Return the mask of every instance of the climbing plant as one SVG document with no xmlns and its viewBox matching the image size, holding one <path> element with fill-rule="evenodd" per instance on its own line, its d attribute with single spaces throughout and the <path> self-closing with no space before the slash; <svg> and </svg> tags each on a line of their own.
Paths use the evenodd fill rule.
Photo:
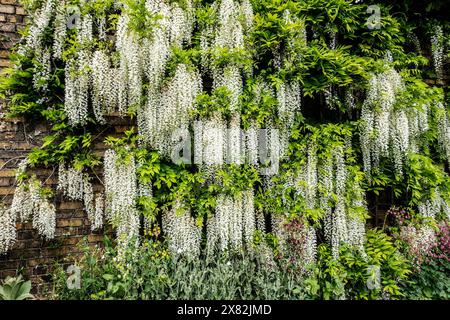
<svg viewBox="0 0 450 320">
<path fill-rule="evenodd" d="M 448 88 L 442 85 L 448 56 L 449 24 L 433 14 L 434 6 L 426 8 L 427 30 L 421 32 L 414 18 L 395 14 L 399 2 L 374 5 L 373 1 L 277 0 L 23 0 L 30 19 L 11 55 L 12 67 L 5 70 L 0 81 L 0 95 L 7 100 L 7 116 L 48 123 L 51 129 L 40 147 L 33 149 L 18 169 L 16 191 L 11 207 L 0 206 L 0 253 L 6 252 L 15 244 L 15 221 L 31 220 L 39 233 L 48 238 L 54 238 L 56 211 L 52 201 L 55 191 L 74 201 L 82 201 L 93 231 L 110 222 L 116 234 L 118 259 L 127 259 L 130 246 L 142 249 L 140 241 L 155 236 L 147 231 L 159 226 L 171 257 L 205 258 L 227 252 L 261 256 L 268 266 L 290 262 L 311 290 L 325 298 L 358 298 L 401 297 L 398 281 L 403 281 L 408 273 L 405 261 L 387 235 L 370 230 L 367 240 L 368 196 L 393 190 L 394 203 L 405 208 L 422 225 L 435 225 L 450 218 L 450 128 Z M 134 126 L 121 137 L 106 137 L 107 150 L 102 157 L 93 152 L 95 142 L 110 125 L 110 117 L 128 117 Z M 362 285 L 368 276 L 364 270 L 374 264 L 391 274 L 383 277 L 382 290 L 344 293 L 347 283 Z M 30 169 L 49 166 L 58 171 L 58 190 L 46 190 Z M 352 279 L 339 279 L 332 268 L 346 268 Z M 377 257 L 375 239 L 382 239 L 386 255 Z M 440 86 L 429 86 L 425 79 L 434 77 Z M 105 188 L 94 191 L 93 184 L 101 182 Z M 384 267 L 384 261 L 390 261 L 397 266 Z M 317 268 L 324 268 L 331 274 L 321 274 Z M 315 285 L 328 286 L 317 292 Z M 432 49 L 428 57 L 423 48 Z"/>
</svg>

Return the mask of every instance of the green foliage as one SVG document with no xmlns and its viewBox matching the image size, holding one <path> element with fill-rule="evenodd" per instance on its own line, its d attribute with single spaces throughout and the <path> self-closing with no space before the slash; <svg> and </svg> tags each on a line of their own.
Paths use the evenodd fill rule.
<svg viewBox="0 0 450 320">
<path fill-rule="evenodd" d="M 368 79 L 368 72 L 370 65 L 370 60 L 355 56 L 348 53 L 350 46 L 338 46 L 335 50 L 331 50 L 314 40 L 309 46 L 303 62 L 307 70 L 304 75 L 304 95 L 309 96 L 322 91 L 329 85 L 335 85 L 343 87 L 355 83 L 359 83 Z"/>
<path fill-rule="evenodd" d="M 20 274 L 18 277 L 7 277 L 0 286 L 0 300 L 22 300 L 31 299 L 35 297 L 30 293 L 31 289 L 31 281 L 25 281 Z"/>
<path fill-rule="evenodd" d="M 438 260 L 434 259 L 421 265 L 419 270 L 413 273 L 409 280 L 402 289 L 405 293 L 405 298 L 413 300 L 450 300 L 450 280 L 448 276 L 450 272 L 450 262 L 443 259 Z"/>
<path fill-rule="evenodd" d="M 378 299 L 388 297 L 391 299 L 397 299 L 403 296 L 401 286 L 407 280 L 410 270 L 407 261 L 400 253 L 394 245 L 393 241 L 385 234 L 378 230 L 370 230 L 367 234 L 367 242 L 365 245 L 365 255 L 357 250 L 346 247 L 341 248 L 340 255 L 338 260 L 332 259 L 329 247 L 320 244 L 318 252 L 319 257 L 317 270 L 315 271 L 320 285 L 321 297 L 326 300 L 331 299 L 339 299 L 343 298 L 352 299 Z M 370 271 L 380 267 L 380 273 L 379 286 L 376 285 L 370 286 L 369 283 L 377 284 L 378 278 Z"/>
<path fill-rule="evenodd" d="M 62 69 L 57 68 L 51 73 L 47 83 L 49 92 L 39 92 L 33 89 L 33 74 L 35 71 L 36 62 L 31 55 L 10 54 L 10 59 L 13 66 L 8 68 L 4 69 L 0 75 L 0 98 L 8 100 L 7 109 L 7 116 L 11 118 L 16 117 L 25 117 L 29 119 L 36 120 L 42 119 L 44 111 L 54 108 L 61 103 L 64 93 L 63 91 L 64 87 L 62 79 L 64 73 Z M 21 66 L 19 68 L 13 67 L 15 65 Z"/>
<path fill-rule="evenodd" d="M 169 256 L 167 250 L 163 244 L 157 241 L 147 239 L 140 247 L 131 246 L 121 256 L 123 260 L 117 258 L 117 252 L 109 241 L 105 241 L 105 250 L 84 248 L 84 255 L 75 263 L 81 269 L 81 287 L 78 291 L 68 289 L 66 283 L 68 275 L 61 266 L 55 276 L 55 298 L 62 299 L 145 299 L 151 300 L 176 299 L 206 299 L 210 300 L 223 299 L 302 299 L 309 298 L 310 282 L 305 282 L 294 273 L 283 272 L 277 267 L 268 270 L 263 263 L 247 254 L 230 255 L 226 253 L 206 259 L 192 259 Z"/>
<path fill-rule="evenodd" d="M 130 17 L 128 25 L 129 29 L 133 31 L 139 38 L 151 38 L 153 34 L 153 30 L 159 27 L 158 22 L 162 17 L 161 15 L 152 12 L 148 10 L 145 4 L 147 2 L 144 0 L 122 0 L 125 5 L 125 11 Z"/>
<path fill-rule="evenodd" d="M 406 177 L 407 189 L 410 196 L 410 205 L 416 205 L 423 199 L 427 199 L 432 198 L 437 187 L 439 188 L 447 199 L 450 191 L 450 178 L 445 172 L 442 167 L 435 165 L 431 159 L 425 156 L 414 154 L 409 154 L 408 164 L 406 168 Z"/>
<path fill-rule="evenodd" d="M 241 116 L 243 127 L 247 129 L 251 126 L 264 128 L 263 127 L 272 120 L 277 124 L 279 121 L 276 116 L 277 101 L 273 94 L 268 88 L 263 85 L 263 81 L 260 79 L 250 79 L 245 82 L 244 92 L 241 97 Z"/>
<path fill-rule="evenodd" d="M 211 116 L 219 114 L 227 120 L 230 116 L 230 107 L 231 101 L 230 92 L 227 87 L 222 86 L 212 91 L 211 94 L 204 93 L 200 94 L 197 98 L 197 103 L 194 115 L 199 117 L 199 119 L 206 119 L 211 118 Z"/>
</svg>

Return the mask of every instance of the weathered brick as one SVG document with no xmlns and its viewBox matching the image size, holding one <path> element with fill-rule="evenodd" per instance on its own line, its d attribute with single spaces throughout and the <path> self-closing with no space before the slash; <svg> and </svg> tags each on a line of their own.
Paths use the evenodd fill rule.
<svg viewBox="0 0 450 320">
<path fill-rule="evenodd" d="M 18 3 L 17 0 L 1 0 L 0 3 L 3 4 L 8 4 L 13 5 L 11 4 L 16 4 Z"/>
<path fill-rule="evenodd" d="M 0 195 L 2 196 L 9 195 L 13 195 L 14 193 L 14 188 L 8 187 L 0 187 Z"/>
<path fill-rule="evenodd" d="M 11 178 L 1 178 L 0 176 L 0 187 L 7 187 L 11 185 L 11 183 L 12 185 Z"/>
<path fill-rule="evenodd" d="M 83 204 L 80 202 L 72 202 L 66 201 L 61 203 L 60 204 L 58 208 L 58 209 L 63 210 L 68 210 L 81 209 L 83 208 Z"/>
<path fill-rule="evenodd" d="M 26 15 L 26 14 L 25 10 L 21 7 L 16 7 L 16 9 L 15 13 L 18 15 Z"/>
<path fill-rule="evenodd" d="M 8 67 L 10 65 L 9 60 L 5 59 L 0 59 L 0 67 Z"/>
<path fill-rule="evenodd" d="M 6 4 L 0 4 L 0 13 L 14 14 L 16 11 L 15 6 L 10 5 Z"/>
<path fill-rule="evenodd" d="M 7 32 L 14 32 L 16 29 L 16 27 L 14 23 L 2 23 L 0 26 L 0 31 Z"/>
<path fill-rule="evenodd" d="M 3 177 L 15 177 L 15 171 L 13 170 L 0 170 L 0 178 Z"/>
<path fill-rule="evenodd" d="M 93 243 L 102 242 L 103 238 L 103 235 L 101 234 L 92 234 L 88 236 L 88 241 L 89 243 Z"/>
</svg>

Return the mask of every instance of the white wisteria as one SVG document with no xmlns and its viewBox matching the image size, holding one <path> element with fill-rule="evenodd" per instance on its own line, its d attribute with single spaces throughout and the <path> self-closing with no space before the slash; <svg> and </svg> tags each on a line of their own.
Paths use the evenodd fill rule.
<svg viewBox="0 0 450 320">
<path fill-rule="evenodd" d="M 173 205 L 171 209 L 164 213 L 162 219 L 162 227 L 168 241 L 170 251 L 174 254 L 181 255 L 186 255 L 197 258 L 200 253 L 201 232 L 201 228 L 197 225 L 194 217 L 192 217 L 190 211 L 184 208 L 180 201 L 176 201 Z"/>
<path fill-rule="evenodd" d="M 228 48 L 232 49 L 237 48 L 244 48 L 244 29 L 239 18 L 241 10 L 238 2 L 233 0 L 221 0 L 218 6 L 218 25 L 215 33 L 214 46 Z M 251 24 L 253 14 L 251 9 L 248 5 L 244 6 L 246 15 L 245 19 L 246 25 Z"/>
<path fill-rule="evenodd" d="M 102 193 L 98 193 L 95 197 L 95 207 L 93 213 L 88 216 L 91 223 L 91 230 L 95 230 L 99 229 L 103 226 L 104 208 L 104 196 Z"/>
<path fill-rule="evenodd" d="M 37 208 L 33 215 L 32 222 L 33 228 L 37 229 L 40 235 L 41 235 L 48 239 L 52 239 L 55 237 L 56 219 L 56 210 L 55 206 L 47 201 L 40 201 Z"/>
<path fill-rule="evenodd" d="M 288 147 L 289 140 L 291 136 L 291 131 L 292 127 L 295 122 L 295 116 L 301 112 L 302 93 L 301 88 L 299 82 L 295 81 L 287 84 L 281 84 L 277 90 L 278 110 L 278 114 L 280 121 L 282 125 L 280 135 L 280 143 L 281 147 L 280 151 L 282 156 L 284 155 Z"/>
<path fill-rule="evenodd" d="M 222 195 L 218 196 L 217 201 L 215 215 L 208 219 L 207 230 L 207 243 L 209 252 L 213 252 L 217 250 L 223 251 L 228 249 L 233 250 L 240 250 L 243 248 L 251 249 L 250 247 L 256 227 L 256 216 L 254 206 L 254 199 L 253 190 L 248 191 L 244 191 L 234 196 Z"/>
<path fill-rule="evenodd" d="M 200 75 L 196 72 L 188 69 L 186 65 L 180 64 L 176 69 L 174 77 L 171 80 L 160 92 L 153 88 L 149 88 L 148 97 L 148 102 L 145 108 L 145 112 L 140 119 L 138 119 L 140 133 L 145 137 L 152 146 L 164 154 L 168 154 L 170 149 L 173 132 L 189 124 L 189 114 L 194 108 L 197 95 L 202 91 L 202 85 Z"/>
<path fill-rule="evenodd" d="M 91 82 L 90 68 L 91 60 L 91 53 L 87 48 L 83 48 L 77 52 L 76 56 L 66 63 L 65 70 L 65 98 L 64 109 L 67 114 L 70 124 L 75 125 L 81 125 L 85 124 L 88 118 Z M 91 15 L 87 15 L 79 19 L 81 21 L 77 24 L 78 30 L 77 37 L 77 41 L 81 44 L 85 46 L 93 40 L 93 19 Z"/>
<path fill-rule="evenodd" d="M 32 221 L 33 227 L 38 230 L 39 234 L 49 239 L 54 238 L 56 225 L 56 209 L 54 204 L 50 203 L 46 197 L 42 193 L 39 181 L 35 178 L 30 178 L 29 180 L 20 183 L 16 189 L 10 209 L 10 214 L 19 218 L 19 220 L 23 222 Z"/>
<path fill-rule="evenodd" d="M 89 220 L 91 224 L 91 229 L 96 230 L 102 226 L 103 213 L 102 204 L 97 201 L 104 201 L 99 197 L 95 197 L 91 180 L 88 174 L 83 173 L 82 169 L 78 169 L 68 166 L 67 168 L 64 163 L 60 163 L 58 171 L 58 181 L 57 190 L 61 190 L 64 196 L 75 201 L 82 201 Z"/>
<path fill-rule="evenodd" d="M 423 217 L 435 221 L 442 212 L 447 215 L 450 213 L 450 205 L 441 194 L 438 187 L 429 199 L 424 200 L 418 204 L 418 213 Z"/>
<path fill-rule="evenodd" d="M 220 114 L 215 114 L 210 120 L 202 122 L 201 127 L 198 123 L 196 133 L 199 143 L 195 149 L 195 158 L 203 161 L 197 164 L 203 164 L 207 166 L 213 166 L 222 165 L 226 159 L 227 149 L 227 128 L 225 122 Z"/>
<path fill-rule="evenodd" d="M 409 147 L 407 139 L 397 139 L 396 134 L 399 130 L 408 130 L 402 134 L 409 135 L 407 118 L 403 115 L 397 115 L 394 106 L 396 100 L 396 96 L 404 87 L 403 81 L 400 75 L 392 68 L 388 68 L 385 72 L 373 75 L 370 81 L 366 99 L 363 103 L 361 117 L 363 124 L 360 135 L 361 146 L 363 157 L 364 170 L 368 175 L 374 169 L 378 168 L 380 157 L 385 156 L 389 156 L 389 145 L 394 145 L 395 154 L 399 163 L 404 153 L 405 147 Z M 394 137 L 395 141 L 391 141 Z"/>
<path fill-rule="evenodd" d="M 138 196 L 136 177 L 136 167 L 134 158 L 126 159 L 121 159 L 115 151 L 110 149 L 105 152 L 104 163 L 105 204 L 106 217 L 116 229 L 117 236 L 120 243 L 125 247 L 133 237 L 139 237 L 140 222 L 139 213 L 136 207 L 136 199 Z"/>
<path fill-rule="evenodd" d="M 104 117 L 105 114 L 109 114 L 115 111 L 119 111 L 119 96 L 118 69 L 110 67 L 110 59 L 106 52 L 102 51 L 95 51 L 93 55 L 91 65 L 92 75 L 92 105 L 95 118 L 100 122 L 105 122 Z"/>
<path fill-rule="evenodd" d="M 214 71 L 214 88 L 226 87 L 229 93 L 230 101 L 230 110 L 235 113 L 239 111 L 239 98 L 243 91 L 243 80 L 239 69 L 235 66 L 229 66 L 222 69 Z"/>
<path fill-rule="evenodd" d="M 64 109 L 70 125 L 81 128 L 92 118 L 104 125 L 109 114 L 125 115 L 129 112 L 136 116 L 140 145 L 158 151 L 165 161 L 176 143 L 173 133 L 182 129 L 184 139 L 190 141 L 190 132 L 194 134 L 194 162 L 206 178 L 203 187 L 220 182 L 216 173 L 227 164 L 251 164 L 258 167 L 264 191 L 279 178 L 279 159 L 288 154 L 292 132 L 302 108 L 303 89 L 298 76 L 283 72 L 292 70 L 291 65 L 301 60 L 301 44 L 307 45 L 307 34 L 304 21 L 285 10 L 281 14 L 290 38 L 272 51 L 270 61 L 280 73 L 279 78 L 260 70 L 258 52 L 245 41 L 256 23 L 251 0 L 218 0 L 208 4 L 207 18 L 195 22 L 198 6 L 197 1 L 145 0 L 145 8 L 155 25 L 144 30 L 136 30 L 131 12 L 125 3 L 115 2 L 117 19 L 114 24 L 104 11 L 97 17 L 93 10 L 87 10 L 79 17 L 73 39 L 68 40 L 67 9 L 68 1 L 45 0 L 40 2 L 40 7 L 31 17 L 32 21 L 22 50 L 34 53 L 33 87 L 45 92 L 52 73 L 52 62 L 64 63 L 65 80 Z M 264 214 L 271 215 L 272 231 L 282 247 L 288 245 L 286 227 L 294 214 L 305 215 L 319 211 L 323 214 L 324 236 L 331 248 L 332 256 L 337 259 L 343 243 L 357 248 L 364 254 L 366 200 L 361 181 L 355 175 L 355 155 L 346 156 L 352 147 L 349 141 L 332 147 L 323 154 L 323 147 L 317 139 L 302 150 L 292 150 L 295 155 L 303 153 L 305 162 L 290 171 L 284 189 L 294 192 L 280 196 L 280 202 L 287 208 L 283 214 L 273 214 L 260 207 L 253 188 L 230 195 L 223 192 L 217 196 L 215 214 L 208 218 L 206 229 L 207 251 L 212 254 L 222 251 L 252 250 L 253 237 L 256 230 L 267 233 Z M 433 122 L 437 118 L 437 139 L 450 164 L 450 120 L 446 105 L 440 102 L 417 105 L 401 105 L 399 98 L 409 83 L 395 70 L 392 55 L 386 54 L 384 71 L 372 75 L 361 112 L 360 142 L 364 171 L 369 179 L 385 158 L 391 160 L 397 174 L 402 176 L 408 152 L 420 153 L 424 134 L 436 128 Z M 57 189 L 70 200 L 83 202 L 92 230 L 102 228 L 105 219 L 115 227 L 120 248 L 139 236 L 142 218 L 147 229 L 156 221 L 141 217 L 136 200 L 140 197 L 152 197 L 152 181 L 146 185 L 138 184 L 136 154 L 107 150 L 104 156 L 104 193 L 96 191 L 89 175 L 79 169 L 60 163 Z M 34 178 L 18 184 L 10 209 L 0 208 L 0 254 L 13 247 L 16 237 L 15 221 L 30 221 L 42 236 L 51 240 L 55 235 L 56 221 L 55 205 L 48 201 L 39 181 Z M 162 228 L 172 253 L 197 257 L 201 254 L 202 228 L 196 221 L 194 210 L 180 197 L 162 215 Z M 230 106 L 226 113 L 217 112 L 193 122 L 198 95 L 223 88 L 227 89 Z M 323 90 L 326 106 L 332 110 L 345 106 L 351 114 L 358 115 L 360 103 L 356 85 L 346 87 L 341 102 L 337 84 L 327 85 Z M 300 231 L 303 264 L 307 265 L 315 261 L 317 253 L 317 230 L 305 220 Z M 450 215 L 450 207 L 437 189 L 434 195 L 417 206 L 420 216 L 434 220 L 443 213 Z M 442 26 L 436 26 L 431 37 L 433 63 L 439 80 L 443 78 L 444 47 Z M 251 119 L 241 103 L 246 101 L 247 90 L 253 90 L 253 103 L 256 107 L 274 102 L 274 111 L 267 115 L 263 109 L 256 119 Z M 338 45 L 338 33 L 330 32 L 329 50 L 335 51 Z M 289 202 L 290 195 L 301 205 L 293 207 Z M 26 160 L 20 165 L 19 174 L 26 171 Z M 53 33 L 53 39 L 44 39 L 50 28 Z M 254 56 L 256 69 L 246 61 Z M 319 39 L 320 33 L 312 29 L 313 38 Z M 422 237 L 431 234 L 430 229 L 424 229 Z M 417 37 L 411 39 L 421 51 Z M 262 72 L 260 78 L 254 79 L 253 73 Z M 73 49 L 65 51 L 73 41 Z M 283 76 L 291 80 L 282 83 Z M 80 7 L 87 4 L 81 0 Z M 265 127 L 264 135 L 259 129 Z"/>
<path fill-rule="evenodd" d="M 294 182 L 298 193 L 305 201 L 306 207 L 309 209 L 314 209 L 316 205 L 317 195 L 318 190 L 317 165 L 317 159 L 316 146 L 312 143 L 307 150 L 307 159 L 306 163 L 302 168 L 300 172 L 297 176 Z"/>
<path fill-rule="evenodd" d="M 4 254 L 10 250 L 14 245 L 16 241 L 17 232 L 16 229 L 16 215 L 10 209 L 6 208 L 2 205 L 0 205 L 0 255 Z"/>
<path fill-rule="evenodd" d="M 333 146 L 331 154 L 323 157 L 319 162 L 317 152 L 317 145 L 311 141 L 306 151 L 306 162 L 295 175 L 292 182 L 299 198 L 303 201 L 305 210 L 312 210 L 321 209 L 324 215 L 324 230 L 325 238 L 331 245 L 333 257 L 338 258 L 341 244 L 348 244 L 357 248 L 363 253 L 363 246 L 365 239 L 365 219 L 360 212 L 367 212 L 364 191 L 357 180 L 351 177 L 347 168 L 344 146 Z M 273 223 L 273 228 L 277 234 L 282 233 L 283 218 L 279 221 L 275 219 Z"/>
<path fill-rule="evenodd" d="M 433 63 L 435 70 L 438 79 L 442 79 L 443 75 L 444 53 L 445 48 L 444 47 L 444 36 L 442 26 L 436 25 L 433 30 L 431 38 L 432 53 Z"/>
<path fill-rule="evenodd" d="M 443 103 L 439 101 L 436 105 L 438 113 L 437 118 L 438 138 L 439 144 L 442 150 L 446 156 L 448 162 L 450 165 L 450 124 L 449 115 Z"/>
<path fill-rule="evenodd" d="M 73 167 L 66 167 L 64 163 L 60 163 L 58 173 L 58 181 L 57 190 L 62 190 L 64 196 L 68 197 L 72 200 L 76 200 L 81 201 L 83 200 L 85 188 L 84 187 L 84 175 L 81 169 L 76 169 Z"/>
<path fill-rule="evenodd" d="M 54 38 L 52 50 L 53 50 L 53 59 L 61 59 L 65 43 L 65 39 L 67 34 L 67 24 L 66 7 L 65 0 L 61 0 L 56 9 L 56 13 L 54 23 Z"/>
</svg>

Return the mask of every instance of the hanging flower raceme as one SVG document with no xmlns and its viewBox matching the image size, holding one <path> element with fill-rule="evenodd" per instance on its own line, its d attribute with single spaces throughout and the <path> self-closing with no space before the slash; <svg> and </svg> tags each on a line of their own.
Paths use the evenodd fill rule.
<svg viewBox="0 0 450 320">
<path fill-rule="evenodd" d="M 4 208 L 3 205 L 0 205 L 0 255 L 4 254 L 10 250 L 14 245 L 16 241 L 16 215 L 9 209 Z"/>
<path fill-rule="evenodd" d="M 191 257 L 198 257 L 200 253 L 201 233 L 201 228 L 196 223 L 195 219 L 191 216 L 190 211 L 183 207 L 182 202 L 178 200 L 176 200 L 171 209 L 164 213 L 162 220 L 162 227 L 168 241 L 170 250 L 173 254 L 180 255 L 187 255 Z"/>
<path fill-rule="evenodd" d="M 442 79 L 443 75 L 444 52 L 444 36 L 442 26 L 436 25 L 433 30 L 431 38 L 432 52 L 432 56 L 436 74 L 438 79 Z"/>
<path fill-rule="evenodd" d="M 364 190 L 362 188 L 359 181 L 353 177 L 353 185 L 350 194 L 350 208 L 351 212 L 349 212 L 348 217 L 347 225 L 348 233 L 348 243 L 352 246 L 358 248 L 361 253 L 365 256 L 364 245 L 366 238 L 365 222 L 365 218 L 358 212 L 362 211 L 367 213 L 368 211 Z"/>
<path fill-rule="evenodd" d="M 401 76 L 392 68 L 388 68 L 384 73 L 373 75 L 369 83 L 369 88 L 366 99 L 363 104 L 361 118 L 363 122 L 360 134 L 361 148 L 363 155 L 364 170 L 369 177 L 372 170 L 378 169 L 379 163 L 381 157 L 389 157 L 391 153 L 388 151 L 392 150 L 393 159 L 398 173 L 401 174 L 404 161 L 405 155 L 410 145 L 410 127 L 408 117 L 404 111 L 398 108 L 394 108 L 397 94 L 405 89 Z"/>
<path fill-rule="evenodd" d="M 365 230 L 365 218 L 363 213 L 367 211 L 364 192 L 360 185 L 360 179 L 353 175 L 346 162 L 346 154 L 343 149 L 348 147 L 346 142 L 341 145 L 332 145 L 331 150 L 322 150 L 319 155 L 317 142 L 311 142 L 306 149 L 306 160 L 299 172 L 295 173 L 292 182 L 287 184 L 288 187 L 292 185 L 296 191 L 296 197 L 303 203 L 304 211 L 320 209 L 323 213 L 325 238 L 331 246 L 333 257 L 338 259 L 340 247 L 344 244 L 357 248 L 364 254 Z M 273 229 L 277 237 L 281 237 L 283 243 L 283 223 L 287 221 L 284 217 L 281 221 L 273 220 Z M 277 218 L 272 215 L 272 219 Z"/>
<path fill-rule="evenodd" d="M 25 38 L 25 43 L 18 48 L 20 53 L 32 52 L 34 56 L 36 63 L 34 67 L 33 78 L 33 88 L 39 91 L 46 91 L 51 72 L 51 55 L 52 57 L 51 49 L 53 48 L 45 46 L 45 34 L 47 30 L 51 25 L 52 19 L 55 13 L 57 0 L 46 0 L 40 4 L 40 7 L 35 11 L 30 14 L 31 21 L 29 30 Z"/>
<path fill-rule="evenodd" d="M 45 30 L 49 25 L 54 15 L 56 4 L 57 0 L 47 0 L 43 2 L 41 7 L 34 12 L 31 16 L 33 22 L 30 27 L 26 40 L 26 46 L 30 49 L 38 51 L 42 48 L 43 42 L 43 38 Z"/>
<path fill-rule="evenodd" d="M 37 210 L 33 216 L 32 222 L 33 228 L 37 229 L 40 234 L 48 239 L 53 239 L 55 235 L 56 221 L 56 210 L 54 205 L 46 201 L 41 201 Z"/>
<path fill-rule="evenodd" d="M 237 1 L 231 0 L 221 0 L 218 9 L 218 26 L 215 34 L 214 45 L 218 47 L 231 48 L 238 48 L 244 46 L 244 37 L 243 28 L 239 20 L 239 16 L 240 10 L 239 5 Z M 249 20 L 251 13 L 249 12 L 249 8 L 247 5 L 246 10 L 248 15 L 246 20 Z"/>
<path fill-rule="evenodd" d="M 201 78 L 197 72 L 188 69 L 187 65 L 181 64 L 177 68 L 174 76 L 167 86 L 158 91 L 153 88 L 149 88 L 148 97 L 148 101 L 141 119 L 138 121 L 140 134 L 155 148 L 164 154 L 170 154 L 170 147 L 172 144 L 172 136 L 175 131 L 189 125 L 189 114 L 194 108 L 197 95 L 201 92 L 202 88 Z"/>
<path fill-rule="evenodd" d="M 110 67 L 110 63 L 108 55 L 103 50 L 94 52 L 91 64 L 92 76 L 92 104 L 95 117 L 99 122 L 104 122 L 104 115 L 115 111 L 119 109 L 119 97 L 118 70 Z"/>
<path fill-rule="evenodd" d="M 256 229 L 256 218 L 254 206 L 254 199 L 253 190 L 244 191 L 239 194 L 234 196 L 220 195 L 217 200 L 216 211 L 214 216 L 208 220 L 207 229 L 207 238 L 208 252 L 215 252 L 215 250 L 223 251 L 228 249 L 233 250 L 239 250 L 243 248 L 251 249 L 251 245 L 254 233 Z"/>
<path fill-rule="evenodd" d="M 65 0 L 61 0 L 56 8 L 56 13 L 54 23 L 54 34 L 53 49 L 52 47 L 53 53 L 53 59 L 61 59 L 65 43 L 65 40 L 67 32 L 67 26 L 66 7 Z"/>
<path fill-rule="evenodd" d="M 91 82 L 90 68 L 91 62 L 91 53 L 88 49 L 84 48 L 78 51 L 76 56 L 66 63 L 65 72 L 65 98 L 64 109 L 71 125 L 82 125 L 86 123 L 88 117 Z M 89 44 L 93 39 L 93 19 L 91 15 L 87 15 L 82 17 L 78 27 L 77 41 L 83 45 Z"/>
<path fill-rule="evenodd" d="M 314 209 L 316 205 L 317 195 L 318 190 L 317 177 L 317 153 L 316 146 L 312 143 L 309 147 L 307 151 L 307 158 L 306 165 L 303 166 L 300 173 L 296 178 L 295 185 L 297 192 L 305 201 L 306 208 L 310 209 Z"/>
<path fill-rule="evenodd" d="M 253 127 L 246 131 L 242 131 L 240 125 L 240 117 L 235 114 L 231 119 L 227 128 L 226 122 L 219 113 L 214 113 L 209 119 L 202 121 L 202 120 L 194 122 L 194 141 L 195 145 L 194 154 L 194 158 L 195 164 L 202 165 L 203 170 L 207 167 L 217 167 L 225 163 L 236 164 L 241 164 L 247 159 L 248 163 L 257 165 L 258 159 L 258 139 L 257 132 Z"/>
<path fill-rule="evenodd" d="M 448 162 L 450 165 L 450 124 L 449 115 L 443 103 L 439 101 L 436 105 L 438 113 L 437 117 L 438 139 L 439 144 L 441 148 L 445 154 Z"/>
<path fill-rule="evenodd" d="M 16 217 L 19 217 L 20 221 L 25 222 L 31 220 L 34 228 L 38 230 L 39 234 L 49 239 L 53 239 L 55 235 L 56 221 L 56 209 L 54 204 L 50 203 L 42 193 L 40 186 L 40 182 L 35 178 L 31 178 L 27 181 L 19 184 L 15 191 L 12 203 L 10 210 L 10 214 Z"/>
<path fill-rule="evenodd" d="M 215 166 L 222 165 L 226 158 L 226 151 L 225 147 L 227 142 L 226 127 L 225 121 L 223 120 L 221 116 L 217 114 L 207 121 L 203 122 L 201 138 L 202 138 L 202 144 L 201 142 L 202 149 L 197 152 L 201 152 L 202 163 L 207 166 Z"/>
<path fill-rule="evenodd" d="M 133 157 L 126 159 L 121 159 L 114 150 L 106 150 L 104 158 L 104 169 L 105 201 L 106 216 L 116 229 L 118 240 L 121 245 L 126 246 L 132 238 L 139 236 L 140 222 L 139 213 L 136 207 L 136 200 L 138 196 L 137 187 L 135 161 Z"/>
<path fill-rule="evenodd" d="M 294 81 L 287 84 L 281 84 L 277 91 L 278 109 L 278 115 L 280 119 L 281 127 L 280 139 L 281 141 L 281 156 L 283 156 L 288 148 L 289 140 L 291 136 L 291 130 L 294 123 L 296 114 L 300 113 L 301 109 L 302 93 L 301 88 L 299 82 Z"/>
<path fill-rule="evenodd" d="M 418 204 L 418 212 L 422 217 L 433 221 L 443 212 L 448 215 L 450 211 L 449 203 L 442 196 L 438 188 L 435 189 L 433 196 L 429 199 L 424 200 Z"/>
<path fill-rule="evenodd" d="M 87 212 L 89 221 L 91 222 L 91 229 L 95 230 L 101 227 L 103 223 L 103 216 L 102 203 L 97 203 L 97 201 L 103 202 L 100 195 L 94 196 L 92 183 L 88 174 L 83 173 L 81 169 L 77 169 L 73 167 L 66 167 L 64 163 L 59 163 L 58 180 L 57 190 L 62 190 L 64 196 L 65 196 L 72 200 L 79 201 L 83 201 L 85 210 Z"/>
</svg>

